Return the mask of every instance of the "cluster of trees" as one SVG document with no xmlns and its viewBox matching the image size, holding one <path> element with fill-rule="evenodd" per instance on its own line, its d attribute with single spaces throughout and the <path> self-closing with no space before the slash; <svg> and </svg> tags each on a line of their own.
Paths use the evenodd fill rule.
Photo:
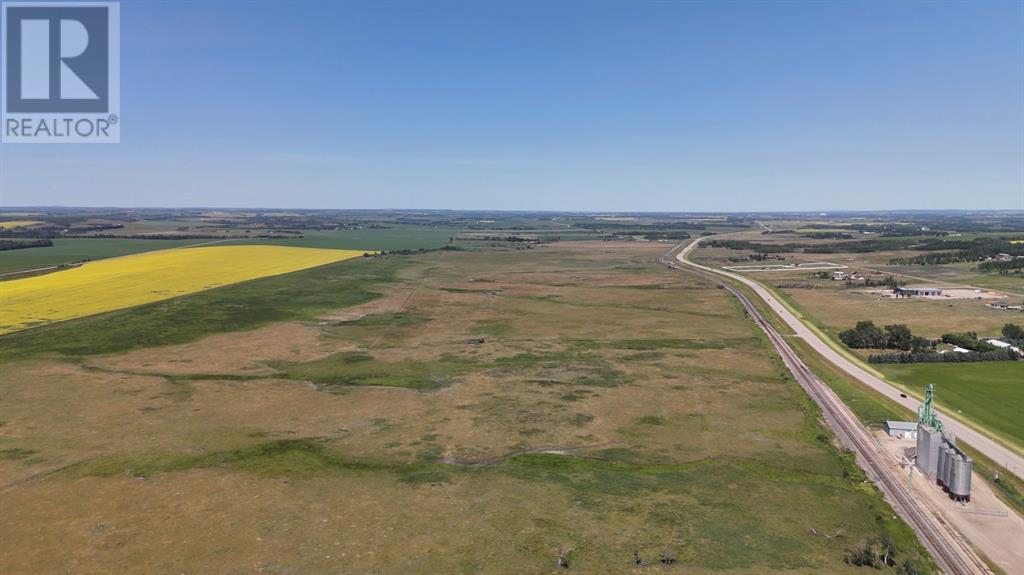
<svg viewBox="0 0 1024 575">
<path fill-rule="evenodd" d="M 1019 346 L 1024 343 L 1024 327 L 1011 323 L 1007 323 L 1002 328 L 1001 333 L 1005 339 L 1009 341 L 1011 344 Z"/>
<path fill-rule="evenodd" d="M 560 236 L 549 236 L 541 238 L 535 237 L 530 237 L 515 235 L 509 235 L 507 236 L 488 236 L 466 237 L 456 237 L 455 240 L 466 241 L 482 241 L 499 242 L 522 243 L 548 243 L 560 240 Z"/>
<path fill-rule="evenodd" d="M 53 246 L 53 242 L 49 239 L 22 239 L 6 240 L 0 239 L 0 251 L 41 247 L 49 247 Z"/>
<path fill-rule="evenodd" d="M 854 238 L 851 234 L 843 232 L 837 232 L 833 231 L 831 232 L 811 232 L 799 234 L 803 237 L 814 239 L 831 239 L 835 240 L 848 239 Z"/>
<path fill-rule="evenodd" d="M 951 363 L 970 362 L 1005 361 L 1016 361 L 1020 359 L 1018 353 L 1008 348 L 1004 348 L 993 351 L 960 353 L 956 352 L 939 353 L 935 352 L 915 352 L 873 355 L 869 356 L 868 361 L 872 363 L 930 363 L 947 362 Z"/>
<path fill-rule="evenodd" d="M 953 251 L 940 251 L 910 257 L 890 259 L 890 265 L 940 265 L 952 263 L 980 261 L 1004 253 L 1012 256 L 1024 255 L 1024 244 L 1015 244 L 1006 238 L 997 238 L 985 237 L 971 240 L 955 240 L 951 241 L 929 240 L 912 248 L 924 251 L 956 249 Z"/>
<path fill-rule="evenodd" d="M 895 324 L 887 325 L 882 329 L 878 328 L 872 321 L 859 321 L 854 328 L 841 332 L 838 337 L 848 347 L 856 349 L 894 349 L 919 353 L 931 350 L 933 346 L 930 340 L 919 336 L 914 336 L 905 324 Z"/>
<path fill-rule="evenodd" d="M 924 229 L 928 226 L 912 224 L 890 223 L 853 223 L 833 224 L 806 224 L 802 227 L 813 229 L 839 229 L 866 233 L 873 233 L 885 237 L 928 236 L 947 236 L 949 232 L 940 230 Z"/>
<path fill-rule="evenodd" d="M 776 244 L 769 244 L 740 240 L 711 240 L 703 244 L 709 247 L 720 247 L 735 250 L 748 250 L 757 252 L 762 254 L 773 253 L 782 253 L 798 251 L 803 245 L 794 243 Z"/>
<path fill-rule="evenodd" d="M 700 222 L 680 221 L 651 222 L 646 223 L 631 221 L 620 221 L 598 220 L 586 218 L 579 220 L 568 220 L 578 227 L 589 229 L 600 232 L 605 231 L 627 232 L 638 234 L 650 231 L 685 230 L 706 230 L 706 225 Z"/>
<path fill-rule="evenodd" d="M 849 565 L 870 567 L 877 570 L 885 568 L 892 568 L 897 575 L 921 575 L 931 572 L 924 562 L 919 556 L 913 555 L 900 558 L 901 551 L 888 535 L 881 535 L 862 541 L 858 547 L 847 550 L 844 554 L 844 561 Z"/>
<path fill-rule="evenodd" d="M 984 341 L 980 340 L 975 332 L 966 332 L 962 333 L 946 333 L 941 336 L 941 340 L 945 343 L 951 344 L 967 350 L 978 352 L 987 352 L 996 350 L 996 347 Z"/>
<path fill-rule="evenodd" d="M 705 244 L 711 247 L 723 247 L 728 249 L 757 251 L 764 253 L 784 253 L 801 252 L 811 254 L 827 254 L 848 252 L 857 253 L 903 249 L 911 247 L 916 241 L 908 239 L 869 239 L 844 242 L 836 242 L 813 245 L 789 242 L 788 243 L 770 244 L 741 240 L 713 240 Z"/>
<path fill-rule="evenodd" d="M 1000 348 L 979 339 L 975 332 L 942 334 L 941 341 L 968 350 L 968 352 L 956 352 L 938 353 L 926 348 L 915 348 L 912 343 L 910 352 L 903 353 L 871 355 L 867 360 L 872 363 L 910 363 L 943 362 L 957 363 L 964 362 L 1015 361 L 1020 359 L 1019 353 L 1008 347 Z M 1024 344 L 1024 327 L 1007 322 L 1002 329 L 1003 338 L 1011 344 L 1018 346 Z M 872 331 L 865 326 L 863 331 L 868 334 Z M 859 327 L 863 324 L 871 322 L 859 322 Z"/>
<path fill-rule="evenodd" d="M 677 240 L 688 239 L 692 236 L 684 231 L 674 231 L 672 232 L 651 232 L 644 234 L 644 238 L 648 240 L 662 240 L 660 239 Z"/>
<path fill-rule="evenodd" d="M 874 280 L 869 277 L 865 278 L 864 287 L 885 287 L 892 289 L 902 286 L 907 283 L 903 280 L 899 280 L 894 276 L 890 275 L 881 280 Z"/>
<path fill-rule="evenodd" d="M 898 280 L 895 276 L 889 275 L 881 279 L 873 279 L 870 277 L 864 277 L 863 283 L 847 280 L 846 287 L 885 287 L 891 289 L 907 284 L 904 280 Z M 820 279 L 830 279 L 833 273 L 825 270 L 820 272 L 815 272 L 814 276 Z"/>
<path fill-rule="evenodd" d="M 1024 272 L 1024 258 L 1016 258 L 1008 261 L 991 261 L 983 262 L 978 265 L 978 271 L 985 273 L 997 273 L 1001 275 L 1018 274 Z"/>
<path fill-rule="evenodd" d="M 886 239 L 881 238 L 877 239 L 859 240 L 850 242 L 822 244 L 812 246 L 808 246 L 804 249 L 804 253 L 830 254 L 839 252 L 862 253 L 903 249 L 913 243 L 913 240 L 901 239 Z"/>
<path fill-rule="evenodd" d="M 938 237 L 924 239 L 905 237 L 892 237 L 900 234 L 884 234 L 879 238 L 841 242 L 834 242 L 812 245 L 789 242 L 785 243 L 771 244 L 740 240 L 713 240 L 705 244 L 711 247 L 721 247 L 737 250 L 748 250 L 763 253 L 784 253 L 801 252 L 809 254 L 855 253 L 897 250 L 915 250 L 935 253 L 926 253 L 918 256 L 890 259 L 890 265 L 939 265 L 951 263 L 981 261 L 1002 253 L 1013 256 L 1024 255 L 1024 244 L 1011 244 L 1011 238 L 976 238 L 971 240 L 945 239 Z M 985 270 L 1019 270 L 1023 264 L 1016 263 L 1018 259 L 1007 262 L 985 262 Z M 805 236 L 812 237 L 839 235 L 815 232 Z"/>
</svg>

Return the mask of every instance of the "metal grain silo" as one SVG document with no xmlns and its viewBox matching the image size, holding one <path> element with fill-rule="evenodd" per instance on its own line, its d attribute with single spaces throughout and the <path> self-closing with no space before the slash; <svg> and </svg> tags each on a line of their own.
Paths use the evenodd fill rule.
<svg viewBox="0 0 1024 575">
<path fill-rule="evenodd" d="M 972 468 L 972 463 L 971 458 L 957 454 L 954 459 L 953 473 L 953 480 L 950 486 L 950 495 L 955 499 L 959 501 L 968 501 L 970 494 L 970 487 Z"/>
<path fill-rule="evenodd" d="M 951 479 L 950 490 L 950 495 L 956 498 L 963 488 L 964 466 L 963 458 L 959 453 L 954 457 L 953 472 Z"/>
<path fill-rule="evenodd" d="M 947 476 L 946 482 L 947 490 L 951 487 L 955 479 L 955 460 L 959 453 L 959 452 L 956 448 L 951 446 L 948 451 Z"/>
<path fill-rule="evenodd" d="M 944 445 L 940 451 L 940 469 L 937 478 L 938 483 L 942 486 L 945 491 L 948 491 L 952 478 L 952 466 L 954 451 L 949 445 Z"/>
<path fill-rule="evenodd" d="M 947 456 L 945 443 L 938 451 L 936 468 L 935 481 L 939 486 L 944 486 L 946 477 Z"/>
<path fill-rule="evenodd" d="M 935 479 L 936 483 L 941 486 L 945 485 L 946 467 L 947 456 L 946 451 L 946 446 L 944 445 L 938 450 Z"/>
</svg>

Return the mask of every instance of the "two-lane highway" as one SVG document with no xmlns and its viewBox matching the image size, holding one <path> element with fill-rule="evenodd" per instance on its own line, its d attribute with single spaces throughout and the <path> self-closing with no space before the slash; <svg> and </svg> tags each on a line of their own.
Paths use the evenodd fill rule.
<svg viewBox="0 0 1024 575">
<path fill-rule="evenodd" d="M 703 271 L 725 276 L 742 283 L 750 288 L 800 337 L 827 360 L 845 372 L 879 393 L 916 413 L 919 403 L 916 399 L 902 396 L 902 391 L 891 384 L 865 370 L 838 352 L 800 320 L 767 289 L 754 280 L 738 274 L 716 269 L 692 262 L 687 257 L 699 244 L 703 238 L 698 238 L 688 244 L 676 253 L 675 257 L 680 263 Z M 1024 454 L 994 439 L 982 431 L 959 419 L 953 414 L 942 412 L 942 418 L 946 429 L 953 432 L 957 440 L 968 444 L 1018 477 L 1024 476 Z"/>
<path fill-rule="evenodd" d="M 890 466 L 869 433 L 860 423 L 856 416 L 802 361 L 783 337 L 763 318 L 758 310 L 742 292 L 708 271 L 695 269 L 691 267 L 689 271 L 699 274 L 720 285 L 737 297 L 754 321 L 765 333 L 796 380 L 821 409 L 824 416 L 843 444 L 855 453 L 858 463 L 881 490 L 894 509 L 915 531 L 922 542 L 945 573 L 961 575 L 989 574 L 991 571 L 957 529 L 943 518 L 940 511 L 921 498 L 915 498 L 909 491 L 901 475 Z M 675 255 L 678 246 L 663 257 L 661 263 L 680 270 Z"/>
</svg>

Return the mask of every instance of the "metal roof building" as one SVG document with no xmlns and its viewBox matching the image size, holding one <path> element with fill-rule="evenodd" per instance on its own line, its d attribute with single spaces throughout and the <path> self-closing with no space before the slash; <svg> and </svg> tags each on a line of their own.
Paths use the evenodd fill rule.
<svg viewBox="0 0 1024 575">
<path fill-rule="evenodd" d="M 898 296 L 910 297 L 913 296 L 940 296 L 942 292 L 941 288 L 933 287 L 896 287 L 893 291 Z"/>
<path fill-rule="evenodd" d="M 911 439 L 916 438 L 917 432 L 917 422 L 895 421 L 885 421 L 884 426 L 885 431 L 890 437 L 894 437 L 906 439 Z"/>
</svg>

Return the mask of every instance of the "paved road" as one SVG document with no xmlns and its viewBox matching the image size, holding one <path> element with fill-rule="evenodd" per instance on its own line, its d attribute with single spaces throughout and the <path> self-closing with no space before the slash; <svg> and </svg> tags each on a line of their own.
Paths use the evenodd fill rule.
<svg viewBox="0 0 1024 575">
<path fill-rule="evenodd" d="M 829 361 L 842 370 L 886 397 L 915 412 L 920 403 L 917 399 L 900 397 L 902 391 L 885 381 L 866 371 L 831 347 L 794 315 L 765 288 L 755 281 L 741 275 L 701 265 L 688 260 L 687 255 L 705 238 L 698 238 L 687 245 L 675 256 L 678 261 L 686 265 L 709 272 L 725 276 L 740 282 L 751 288 L 795 333 Z M 942 419 L 946 429 L 953 432 L 958 441 L 963 441 L 979 451 L 1018 477 L 1024 477 L 1024 454 L 1003 444 L 981 431 L 947 413 L 942 413 Z M 939 388 L 941 394 L 941 381 Z"/>
<path fill-rule="evenodd" d="M 858 463 L 881 490 L 896 512 L 914 529 L 923 545 L 927 548 L 944 573 L 963 575 L 990 574 L 990 570 L 954 525 L 947 521 L 933 504 L 911 493 L 902 476 L 887 463 L 886 456 L 856 416 L 801 360 L 786 341 L 760 314 L 758 310 L 742 292 L 721 280 L 700 265 L 703 269 L 696 272 L 723 286 L 739 299 L 752 319 L 766 334 L 799 384 L 820 407 L 824 416 L 843 444 L 855 453 Z M 670 256 L 674 250 L 662 258 L 662 263 L 671 267 L 679 268 Z M 694 266 L 680 257 L 679 261 L 687 265 Z"/>
</svg>

